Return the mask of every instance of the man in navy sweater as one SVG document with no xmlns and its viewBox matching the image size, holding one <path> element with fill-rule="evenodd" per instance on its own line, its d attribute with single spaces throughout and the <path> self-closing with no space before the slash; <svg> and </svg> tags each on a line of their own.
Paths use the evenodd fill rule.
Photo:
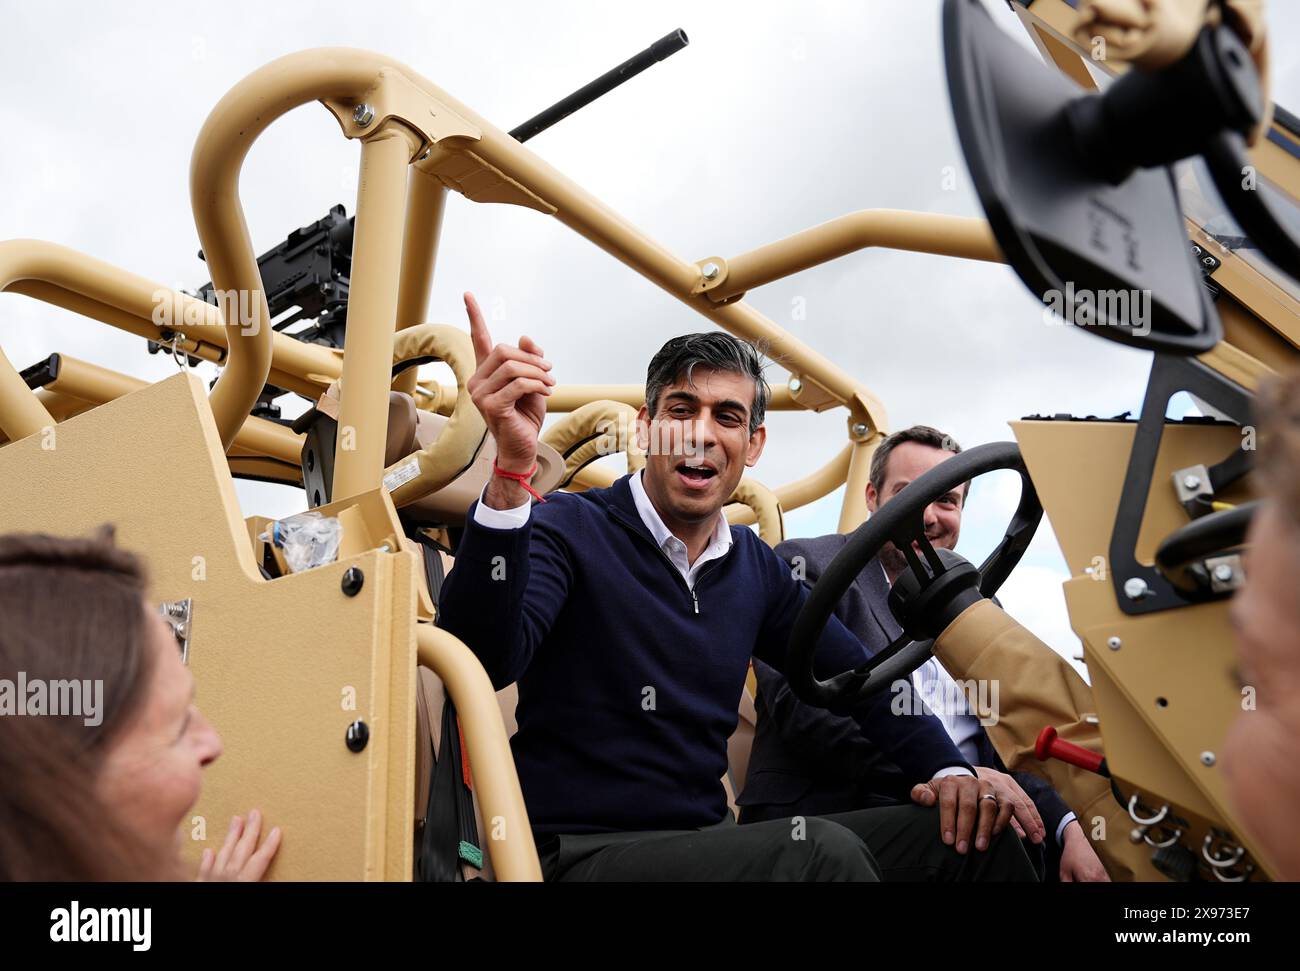
<svg viewBox="0 0 1300 971">
<path fill-rule="evenodd" d="M 442 588 L 438 623 L 472 648 L 498 689 L 518 680 L 517 732 L 512 747 L 546 879 L 831 879 L 1033 879 L 1033 871 L 1017 839 L 1003 837 L 1013 807 L 1000 805 L 992 786 L 978 778 L 933 715 L 893 714 L 886 695 L 852 712 L 865 733 L 915 782 L 912 805 L 736 826 L 720 782 L 749 659 L 754 656 L 783 671 L 790 631 L 808 593 L 786 565 L 747 528 L 730 528 L 721 512 L 746 467 L 755 465 L 764 446 L 767 387 L 758 355 L 750 345 L 720 332 L 674 338 L 652 360 L 636 433 L 648 452 L 646 470 L 604 489 L 529 501 L 538 439 L 554 377 L 540 347 L 525 336 L 517 346 L 494 345 L 473 297 L 465 295 L 478 368 L 466 387 L 497 443 L 496 474 L 470 509 L 454 566 Z M 866 649 L 834 618 L 818 642 L 818 675 L 824 677 L 863 663 Z"/>
</svg>

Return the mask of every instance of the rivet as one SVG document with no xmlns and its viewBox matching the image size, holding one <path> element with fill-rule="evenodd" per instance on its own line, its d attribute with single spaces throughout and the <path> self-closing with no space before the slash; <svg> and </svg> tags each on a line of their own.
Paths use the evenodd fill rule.
<svg viewBox="0 0 1300 971">
<path fill-rule="evenodd" d="M 1133 577 L 1126 580 L 1123 587 L 1125 595 L 1131 600 L 1139 600 L 1146 596 L 1149 592 L 1149 587 L 1146 581 L 1139 577 Z"/>
<path fill-rule="evenodd" d="M 1108 638 L 1107 643 L 1108 647 L 1112 650 L 1119 650 L 1122 645 L 1121 639 L 1117 636 L 1112 636 Z"/>
<path fill-rule="evenodd" d="M 1215 765 L 1216 761 L 1216 757 L 1214 753 L 1209 751 L 1201 752 L 1200 759 L 1202 764 L 1208 767 Z"/>
<path fill-rule="evenodd" d="M 344 594 L 350 597 L 356 596 L 362 588 L 364 583 L 364 573 L 357 567 L 353 566 L 348 568 L 342 576 L 341 588 Z"/>
</svg>

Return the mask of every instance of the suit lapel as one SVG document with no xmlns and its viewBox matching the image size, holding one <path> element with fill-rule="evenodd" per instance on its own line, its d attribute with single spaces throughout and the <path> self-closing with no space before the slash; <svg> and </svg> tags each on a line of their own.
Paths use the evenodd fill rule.
<svg viewBox="0 0 1300 971">
<path fill-rule="evenodd" d="M 873 617 L 886 638 L 886 643 L 891 643 L 902 633 L 902 629 L 890 611 L 887 602 L 890 587 L 883 568 L 877 558 L 872 560 L 859 575 L 856 582 L 860 585 Z"/>
</svg>

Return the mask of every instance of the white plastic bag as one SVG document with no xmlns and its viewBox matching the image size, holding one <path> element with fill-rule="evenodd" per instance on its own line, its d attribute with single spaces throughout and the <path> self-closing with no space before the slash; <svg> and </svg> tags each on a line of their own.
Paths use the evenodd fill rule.
<svg viewBox="0 0 1300 971">
<path fill-rule="evenodd" d="M 312 511 L 271 522 L 259 538 L 282 550 L 290 572 L 296 573 L 334 562 L 337 558 L 342 532 L 341 522 L 336 518 L 323 516 L 317 512 Z"/>
</svg>

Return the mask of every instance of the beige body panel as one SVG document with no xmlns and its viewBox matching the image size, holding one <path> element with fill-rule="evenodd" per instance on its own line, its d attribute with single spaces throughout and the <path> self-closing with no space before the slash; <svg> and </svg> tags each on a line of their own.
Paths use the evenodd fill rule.
<svg viewBox="0 0 1300 971">
<path fill-rule="evenodd" d="M 1064 587 L 1072 625 L 1081 639 L 1092 683 L 1090 691 L 1057 654 L 1038 657 L 1048 667 L 1032 678 L 1005 661 L 1012 682 L 1003 681 L 1004 726 L 1027 720 L 1008 753 L 995 741 L 1007 762 L 1031 760 L 1034 741 L 1045 724 L 1057 727 L 1062 737 L 1104 754 L 1121 789 L 1154 811 L 1165 805 L 1188 822 L 1182 840 L 1196 854 L 1211 827 L 1229 833 L 1260 860 L 1227 805 L 1218 753 L 1229 723 L 1241 711 L 1242 695 L 1232 677 L 1232 638 L 1227 623 L 1227 600 L 1134 616 L 1125 615 L 1117 604 L 1109 566 L 1110 540 L 1136 426 L 1128 421 L 1025 421 L 1012 423 L 1027 466 L 1072 574 Z M 1136 549 L 1137 560 L 1151 564 L 1158 543 L 1189 520 L 1170 482 L 1173 471 L 1200 463 L 1212 465 L 1242 446 L 1242 430 L 1229 425 L 1165 424 Z M 1244 382 L 1251 377 L 1252 359 L 1223 346 L 1210 354 L 1221 368 Z M 1061 792 L 1073 807 L 1087 796 L 1073 789 L 1087 774 L 1052 760 L 1045 765 L 1068 786 Z M 1252 497 L 1243 481 L 1215 498 L 1241 502 Z M 1023 642 L 1016 650 L 1031 653 L 1036 639 L 1022 630 Z M 953 626 L 943 640 L 961 640 Z"/>
<path fill-rule="evenodd" d="M 408 818 L 414 765 L 415 556 L 365 551 L 316 570 L 266 583 L 257 569 L 202 385 L 196 377 L 180 375 L 102 405 L 59 426 L 52 448 L 43 449 L 40 435 L 0 449 L 0 479 L 15 486 L 3 507 L 0 531 L 45 531 L 63 535 L 85 534 L 105 521 L 116 525 L 118 544 L 147 557 L 151 601 L 194 599 L 190 660 L 200 705 L 222 734 L 225 752 L 205 773 L 203 793 L 183 831 L 187 837 L 206 828 L 206 840 L 185 839 L 183 854 L 195 864 L 203 847 L 220 848 L 231 816 L 257 806 L 285 831 L 285 843 L 271 870 L 276 879 L 403 879 L 411 870 Z M 371 728 L 370 742 L 361 753 L 351 753 L 343 743 L 347 725 L 359 717 Z M 356 598 L 343 595 L 339 579 L 349 566 L 360 567 L 367 579 Z M 355 692 L 355 712 L 344 709 L 348 691 Z"/>
</svg>

